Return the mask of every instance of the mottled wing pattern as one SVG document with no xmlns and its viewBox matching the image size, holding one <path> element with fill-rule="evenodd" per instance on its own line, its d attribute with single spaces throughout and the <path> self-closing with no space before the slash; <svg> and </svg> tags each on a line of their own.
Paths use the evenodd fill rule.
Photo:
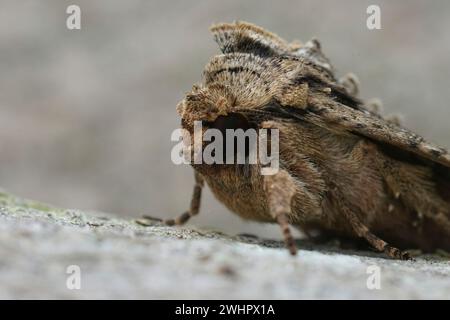
<svg viewBox="0 0 450 320">
<path fill-rule="evenodd" d="M 377 114 L 368 110 L 362 101 L 348 93 L 343 86 L 336 81 L 331 64 L 322 52 L 319 42 L 314 39 L 303 45 L 297 42 L 289 43 L 276 35 L 254 25 L 243 22 L 238 22 L 231 24 L 221 24 L 213 26 L 211 30 L 223 54 L 246 53 L 267 60 L 278 63 L 282 66 L 298 62 L 299 68 L 294 69 L 284 82 L 286 86 L 297 87 L 303 91 L 306 83 L 309 91 L 306 108 L 299 108 L 281 104 L 283 115 L 289 114 L 294 118 L 299 118 L 329 129 L 363 136 L 381 144 L 409 152 L 419 157 L 441 165 L 450 169 L 450 155 L 448 151 L 427 141 L 422 137 L 396 124 L 386 120 Z"/>
<path fill-rule="evenodd" d="M 212 26 L 210 30 L 213 34 L 215 40 L 218 44 L 222 53 L 251 53 L 258 56 L 265 57 L 287 57 L 304 59 L 314 64 L 325 71 L 331 76 L 333 76 L 333 68 L 328 58 L 322 53 L 320 44 L 317 39 L 313 39 L 304 44 L 298 41 L 289 43 L 276 35 L 250 23 L 242 22 L 236 22 L 231 24 L 220 24 Z"/>
</svg>

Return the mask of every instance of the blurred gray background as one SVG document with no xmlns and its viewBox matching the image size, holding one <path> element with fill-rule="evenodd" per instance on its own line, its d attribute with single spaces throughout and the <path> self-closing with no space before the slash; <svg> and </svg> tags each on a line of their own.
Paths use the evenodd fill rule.
<svg viewBox="0 0 450 320">
<path fill-rule="evenodd" d="M 20 0 L 0 0 L 0 186 L 16 194 L 65 207 L 106 211 L 125 216 L 138 216 L 144 213 L 162 217 L 171 217 L 185 210 L 189 204 L 193 180 L 190 167 L 173 165 L 170 159 L 171 142 L 170 135 L 180 122 L 174 108 L 194 82 L 199 81 L 203 66 L 218 50 L 207 28 L 214 22 L 245 20 L 265 27 L 288 40 L 298 39 L 304 41 L 316 36 L 321 40 L 324 52 L 330 57 L 340 76 L 351 70 L 360 77 L 363 98 L 379 97 L 383 100 L 385 113 L 404 113 L 407 126 L 443 146 L 450 147 L 450 62 L 450 1 L 323 1 L 202 1 Z M 273 237 L 279 235 L 276 227 L 245 223 L 228 212 L 207 191 L 200 216 L 189 223 L 201 226 L 210 226 L 229 233 L 252 232 Z M 82 12 L 82 29 L 77 31 L 66 30 L 66 7 L 71 4 L 80 5 Z M 366 28 L 366 7 L 371 4 L 380 4 L 382 29 L 371 31 Z"/>
</svg>

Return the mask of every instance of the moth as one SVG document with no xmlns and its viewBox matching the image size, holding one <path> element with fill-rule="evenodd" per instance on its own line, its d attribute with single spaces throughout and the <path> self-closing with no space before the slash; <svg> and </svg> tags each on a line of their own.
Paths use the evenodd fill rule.
<svg viewBox="0 0 450 320">
<path fill-rule="evenodd" d="M 303 44 L 299 42 L 289 43 L 276 35 L 250 23 L 236 22 L 213 25 L 210 29 L 222 53 L 213 57 L 205 67 L 202 83 L 195 85 L 177 107 L 183 129 L 193 134 L 195 121 L 201 121 L 203 128 L 217 128 L 221 130 L 229 128 L 277 128 L 279 133 L 279 171 L 272 175 L 261 175 L 258 164 L 192 164 L 195 174 L 195 183 L 190 209 L 176 218 L 164 221 L 168 225 L 182 225 L 199 212 L 202 189 L 207 184 L 217 199 L 232 211 L 245 219 L 279 224 L 289 252 L 294 255 L 297 251 L 290 227 L 298 228 L 305 234 L 312 237 L 323 235 L 367 241 L 374 249 L 396 259 L 410 259 L 407 249 L 419 249 L 427 253 L 437 249 L 450 250 L 450 154 L 443 148 L 433 145 L 420 136 L 404 128 L 397 120 L 383 117 L 374 104 L 358 98 L 358 81 L 352 73 L 337 80 L 332 64 L 322 52 L 320 43 L 315 39 Z"/>
</svg>

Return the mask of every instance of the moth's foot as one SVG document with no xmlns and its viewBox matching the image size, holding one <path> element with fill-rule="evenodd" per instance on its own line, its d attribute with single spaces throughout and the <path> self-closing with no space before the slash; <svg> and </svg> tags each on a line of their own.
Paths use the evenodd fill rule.
<svg viewBox="0 0 450 320">
<path fill-rule="evenodd" d="M 295 243 L 294 238 L 288 238 L 290 239 L 286 239 L 286 246 L 289 251 L 289 253 L 293 256 L 297 255 L 297 247 Z"/>
<path fill-rule="evenodd" d="M 165 220 L 146 215 L 143 216 L 143 219 L 151 220 L 152 221 L 161 222 L 166 225 L 169 226 L 182 225 L 184 224 L 190 219 L 191 215 L 188 211 L 186 212 L 185 212 L 174 219 L 165 219 Z"/>
<path fill-rule="evenodd" d="M 413 259 L 408 251 L 402 251 L 397 248 L 387 245 L 384 250 L 384 251 L 389 257 L 400 260 L 413 260 Z"/>
<path fill-rule="evenodd" d="M 177 225 L 177 226 L 185 224 L 191 217 L 191 215 L 188 210 L 174 219 L 167 219 L 162 222 L 168 226 L 173 226 Z"/>
<path fill-rule="evenodd" d="M 285 214 L 281 213 L 282 214 L 278 214 L 276 218 L 279 225 L 281 229 L 284 240 L 285 245 L 291 255 L 294 256 L 297 254 L 297 248 L 295 240 L 291 232 L 287 218 Z"/>
<path fill-rule="evenodd" d="M 139 224 L 146 226 L 152 225 L 152 222 L 155 222 L 164 224 L 168 226 L 173 226 L 177 224 L 177 219 L 167 219 L 165 220 L 160 218 L 147 215 L 143 215 L 141 219 L 137 219 L 136 222 Z"/>
</svg>

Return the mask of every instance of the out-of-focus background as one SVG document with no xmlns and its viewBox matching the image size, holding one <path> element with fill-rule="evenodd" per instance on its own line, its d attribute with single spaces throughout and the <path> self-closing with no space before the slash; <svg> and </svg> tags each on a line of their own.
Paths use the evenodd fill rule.
<svg viewBox="0 0 450 320">
<path fill-rule="evenodd" d="M 362 98 L 380 97 L 383 101 L 385 113 L 403 113 L 407 126 L 443 146 L 450 147 L 450 1 L 337 1 L 331 0 L 291 1 L 202 1 L 20 0 L 0 0 L 0 186 L 16 194 L 61 206 L 112 212 L 125 216 L 138 216 L 144 213 L 162 217 L 175 216 L 188 207 L 193 183 L 191 168 L 184 166 L 175 166 L 170 159 L 170 151 L 174 144 L 169 136 L 180 122 L 174 108 L 192 84 L 199 81 L 203 67 L 218 50 L 207 28 L 214 22 L 248 21 L 262 26 L 289 40 L 297 39 L 305 41 L 316 35 L 340 75 L 352 70 L 360 77 Z M 201 226 L 210 226 L 229 233 L 251 232 L 274 237 L 278 235 L 277 227 L 244 223 L 221 206 L 207 190 L 200 215 L 189 223 Z M 82 30 L 67 30 L 66 25 L 66 9 L 71 3 L 81 6 Z M 368 30 L 366 26 L 366 9 L 371 3 L 381 6 L 381 30 Z"/>
</svg>

